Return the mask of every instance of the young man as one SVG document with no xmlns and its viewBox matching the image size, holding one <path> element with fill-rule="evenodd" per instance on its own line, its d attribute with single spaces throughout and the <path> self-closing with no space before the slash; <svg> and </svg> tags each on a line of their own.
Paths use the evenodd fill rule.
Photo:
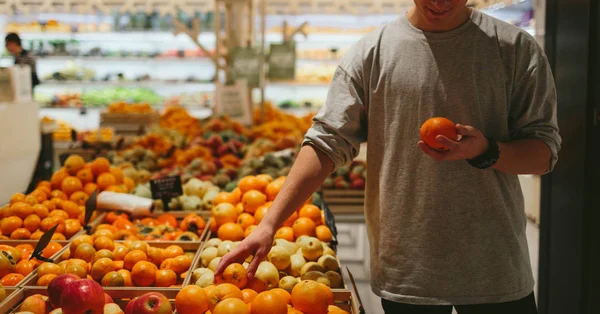
<svg viewBox="0 0 600 314">
<path fill-rule="evenodd" d="M 26 50 L 22 46 L 21 40 L 18 34 L 12 33 L 8 33 L 5 38 L 5 46 L 9 53 L 15 57 L 14 65 L 29 65 L 31 70 L 32 85 L 32 89 L 40 83 L 39 79 L 37 75 L 36 62 L 34 57 Z"/>
<path fill-rule="evenodd" d="M 467 7 L 466 0 L 414 0 L 415 4 L 405 15 L 364 38 L 342 60 L 334 76 L 326 104 L 307 133 L 305 143 L 280 193 L 261 223 L 250 236 L 221 261 L 217 274 L 229 263 L 242 261 L 249 255 L 255 256 L 249 267 L 249 275 L 254 274 L 258 264 L 269 252 L 275 230 L 296 210 L 336 167 L 349 162 L 356 156 L 361 142 L 368 142 L 367 160 L 368 166 L 365 215 L 371 250 L 371 289 L 381 297 L 385 313 L 451 313 L 453 305 L 460 314 L 479 313 L 528 314 L 537 312 L 533 291 L 534 284 L 527 245 L 524 202 L 517 174 L 544 174 L 554 167 L 561 142 L 556 121 L 556 96 L 552 74 L 545 55 L 532 37 L 522 30 Z M 437 140 L 450 148 L 447 152 L 434 151 L 419 140 L 419 128 L 423 122 L 434 116 L 446 117 L 455 122 L 459 140 L 438 136 Z"/>
</svg>

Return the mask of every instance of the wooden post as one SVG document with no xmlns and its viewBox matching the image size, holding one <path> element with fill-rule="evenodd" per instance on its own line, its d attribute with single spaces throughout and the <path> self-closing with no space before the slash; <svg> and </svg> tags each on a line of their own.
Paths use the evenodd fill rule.
<svg viewBox="0 0 600 314">
<path fill-rule="evenodd" d="M 261 48 L 260 69 L 261 73 L 260 88 L 260 123 L 261 124 L 265 122 L 265 86 L 266 76 L 264 68 L 265 68 L 265 59 L 266 29 L 266 0 L 261 0 L 261 8 L 260 12 L 261 20 Z"/>
</svg>

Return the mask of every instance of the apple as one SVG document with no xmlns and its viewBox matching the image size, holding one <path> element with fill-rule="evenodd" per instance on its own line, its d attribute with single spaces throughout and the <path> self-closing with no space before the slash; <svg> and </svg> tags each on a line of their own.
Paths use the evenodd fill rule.
<svg viewBox="0 0 600 314">
<path fill-rule="evenodd" d="M 54 278 L 49 284 L 47 290 L 50 301 L 54 307 L 60 307 L 62 306 L 60 302 L 63 292 L 68 285 L 75 281 L 80 280 L 79 276 L 72 274 L 68 273 L 66 274 L 62 274 Z"/>
<path fill-rule="evenodd" d="M 52 308 L 50 304 L 45 300 L 39 296 L 35 295 L 28 297 L 24 300 L 19 309 L 22 312 L 30 312 L 36 314 L 44 314 L 50 312 L 51 308 Z"/>
<path fill-rule="evenodd" d="M 173 310 L 170 302 L 163 294 L 156 292 L 151 292 L 143 295 L 138 298 L 135 302 L 133 306 L 133 313 L 138 314 L 172 314 Z"/>
<path fill-rule="evenodd" d="M 105 299 L 105 304 L 115 303 L 114 302 L 114 301 L 112 297 L 106 293 L 104 293 Z"/>
<path fill-rule="evenodd" d="M 137 297 L 129 301 L 125 309 L 125 314 L 132 314 L 134 313 L 133 310 L 135 303 L 136 302 L 138 298 Z"/>
<path fill-rule="evenodd" d="M 124 314 L 124 313 L 118 305 L 114 303 L 108 303 L 104 305 L 104 310 L 103 314 Z"/>
<path fill-rule="evenodd" d="M 101 286 L 95 281 L 88 279 L 80 279 L 69 284 L 63 292 L 61 299 L 61 303 L 64 314 L 102 314 L 104 310 L 105 300 L 104 292 Z"/>
</svg>

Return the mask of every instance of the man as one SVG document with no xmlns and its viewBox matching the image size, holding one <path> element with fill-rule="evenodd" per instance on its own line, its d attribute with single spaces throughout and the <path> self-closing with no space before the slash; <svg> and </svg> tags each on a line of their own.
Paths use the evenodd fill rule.
<svg viewBox="0 0 600 314">
<path fill-rule="evenodd" d="M 29 51 L 25 50 L 22 46 L 21 40 L 17 33 L 9 33 L 5 38 L 5 46 L 9 53 L 15 57 L 14 65 L 29 65 L 31 70 L 32 89 L 40 83 L 39 79 L 37 75 L 36 63 L 35 58 L 31 55 Z"/>
<path fill-rule="evenodd" d="M 533 292 L 534 283 L 528 251 L 523 197 L 517 174 L 544 174 L 554 167 L 561 142 L 556 121 L 556 97 L 553 77 L 545 55 L 532 37 L 522 30 L 467 7 L 466 0 L 415 0 L 414 5 L 404 16 L 362 39 L 342 60 L 334 76 L 325 106 L 317 116 L 294 165 L 280 193 L 255 231 L 221 261 L 217 275 L 230 263 L 243 260 L 249 255 L 255 256 L 248 269 L 250 277 L 270 249 L 274 232 L 310 195 L 336 167 L 349 162 L 356 156 L 361 142 L 368 142 L 367 160 L 368 166 L 365 215 L 371 251 L 371 283 L 373 292 L 381 297 L 385 313 L 451 313 L 453 305 L 459 313 L 506 314 L 537 313 Z M 457 123 L 458 140 L 439 136 L 436 140 L 450 149 L 445 152 L 435 151 L 419 140 L 419 126 L 433 116 L 446 117 Z"/>
</svg>

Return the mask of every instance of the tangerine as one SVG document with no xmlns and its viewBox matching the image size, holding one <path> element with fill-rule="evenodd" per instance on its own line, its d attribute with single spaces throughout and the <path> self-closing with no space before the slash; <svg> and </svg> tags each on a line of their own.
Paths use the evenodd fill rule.
<svg viewBox="0 0 600 314">
<path fill-rule="evenodd" d="M 248 213 L 243 213 L 239 215 L 237 219 L 237 223 L 245 230 L 248 227 L 257 223 L 256 222 L 255 218 L 250 214 Z"/>
<path fill-rule="evenodd" d="M 92 171 L 95 176 L 98 176 L 104 173 L 109 172 L 111 168 L 109 160 L 103 157 L 98 157 L 100 158 L 96 158 L 91 164 L 90 167 Z"/>
<path fill-rule="evenodd" d="M 291 295 L 291 302 L 294 308 L 304 313 L 309 314 L 326 313 L 329 305 L 329 294 L 323 287 L 321 284 L 315 281 L 308 280 L 304 280 L 294 286 Z"/>
<path fill-rule="evenodd" d="M 71 195 L 69 199 L 73 202 L 80 206 L 86 205 L 85 204 L 86 202 L 89 197 L 89 195 L 83 191 L 77 191 Z"/>
<path fill-rule="evenodd" d="M 243 240 L 244 236 L 244 231 L 241 226 L 235 223 L 227 223 L 219 227 L 217 232 L 219 239 L 223 240 L 223 241 L 227 240 L 234 241 L 239 241 Z"/>
<path fill-rule="evenodd" d="M 156 276 L 154 286 L 157 287 L 169 287 L 176 284 L 177 282 L 177 275 L 173 270 L 167 269 L 162 269 L 157 271 L 156 272 Z"/>
<path fill-rule="evenodd" d="M 286 300 L 276 293 L 273 293 L 269 291 L 265 291 L 258 294 L 255 299 L 251 303 L 251 313 L 254 314 L 270 313 L 271 314 L 287 314 L 288 308 Z"/>
<path fill-rule="evenodd" d="M 116 179 L 113 174 L 107 172 L 100 174 L 97 179 L 96 182 L 97 185 L 100 190 L 104 190 L 111 186 L 116 184 Z"/>
<path fill-rule="evenodd" d="M 63 168 L 61 168 L 53 174 L 50 181 L 51 183 L 52 188 L 56 189 L 60 189 L 63 181 L 65 178 L 69 176 L 69 173 Z"/>
<path fill-rule="evenodd" d="M 217 304 L 214 308 L 211 314 L 249 314 L 250 312 L 248 306 L 242 300 L 233 298 L 229 298 L 222 301 Z"/>
<path fill-rule="evenodd" d="M 243 194 L 242 201 L 244 208 L 245 211 L 250 213 L 254 213 L 258 208 L 266 203 L 267 199 L 266 195 L 257 190 L 251 190 Z"/>
<path fill-rule="evenodd" d="M 297 239 L 298 238 L 303 235 L 313 237 L 316 235 L 316 225 L 312 219 L 305 217 L 300 217 L 294 222 L 292 227 L 294 231 L 294 235 Z"/>
<path fill-rule="evenodd" d="M 86 183 L 83 190 L 86 194 L 90 195 L 95 191 L 99 188 L 98 187 L 95 183 Z"/>
<path fill-rule="evenodd" d="M 294 231 L 292 227 L 289 227 L 286 226 L 279 228 L 276 232 L 274 236 L 275 239 L 284 239 L 288 241 L 293 242 L 295 241 Z"/>
<path fill-rule="evenodd" d="M 420 129 L 420 137 L 423 142 L 432 149 L 444 151 L 449 149 L 437 141 L 437 136 L 441 135 L 446 137 L 451 140 L 457 140 L 457 133 L 455 124 L 450 120 L 446 118 L 440 117 L 434 117 L 425 121 L 422 125 Z"/>
<path fill-rule="evenodd" d="M 310 204 L 302 206 L 298 213 L 299 218 L 300 217 L 304 217 L 309 218 L 317 225 L 321 224 L 321 210 L 317 206 Z"/>
<path fill-rule="evenodd" d="M 94 176 L 91 169 L 90 168 L 86 168 L 81 170 L 76 174 L 76 176 L 84 185 L 90 183 L 94 182 Z"/>
<path fill-rule="evenodd" d="M 83 187 L 83 185 L 80 179 L 76 177 L 72 176 L 69 176 L 64 179 L 61 184 L 61 190 L 68 196 L 78 191 L 82 191 Z"/>
<path fill-rule="evenodd" d="M 190 285 L 181 289 L 177 295 L 175 301 L 175 307 L 177 312 L 181 314 L 188 314 L 205 313 L 209 308 L 209 298 L 207 294 L 204 289 L 198 286 L 194 285 Z"/>
<path fill-rule="evenodd" d="M 64 165 L 64 169 L 71 175 L 75 175 L 79 171 L 84 168 L 86 164 L 84 160 L 81 156 L 74 154 L 75 155 L 71 155 L 65 160 Z"/>
<path fill-rule="evenodd" d="M 324 225 L 320 225 L 316 227 L 316 236 L 320 241 L 328 243 L 332 241 L 333 236 L 332 233 L 328 227 Z"/>
<path fill-rule="evenodd" d="M 155 282 L 156 278 L 156 273 L 158 270 L 157 266 L 152 263 L 145 261 L 138 261 L 134 266 L 131 271 L 131 275 L 133 282 L 136 286 L 147 287 L 151 286 Z"/>
</svg>

